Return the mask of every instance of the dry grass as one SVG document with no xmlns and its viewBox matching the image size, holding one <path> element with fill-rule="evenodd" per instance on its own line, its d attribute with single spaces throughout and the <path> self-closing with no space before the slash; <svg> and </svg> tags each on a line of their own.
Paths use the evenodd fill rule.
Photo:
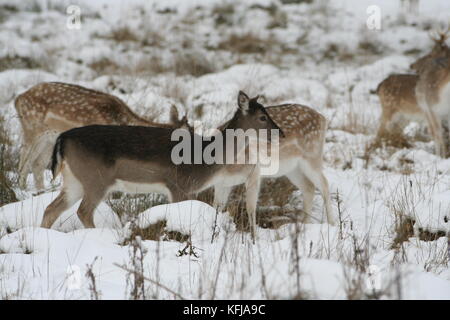
<svg viewBox="0 0 450 320">
<path fill-rule="evenodd" d="M 6 56 L 0 59 L 0 72 L 10 69 L 39 69 L 50 70 L 48 65 L 46 59 L 35 59 L 28 57 L 24 57 L 15 55 L 13 56 Z"/>
<path fill-rule="evenodd" d="M 103 57 L 98 60 L 94 62 L 89 64 L 88 66 L 92 69 L 99 75 L 109 74 L 113 74 L 117 72 L 120 68 L 115 62 L 106 57 Z"/>
<path fill-rule="evenodd" d="M 254 54 L 256 53 L 263 54 L 270 51 L 272 47 L 280 45 L 273 36 L 268 39 L 265 39 L 253 33 L 246 33 L 242 35 L 232 34 L 226 39 L 221 42 L 218 47 L 219 49 L 228 51 L 236 53 L 247 54 Z"/>
<path fill-rule="evenodd" d="M 128 245 L 132 239 L 138 236 L 143 240 L 161 241 L 175 241 L 183 243 L 189 240 L 190 236 L 177 231 L 168 230 L 166 229 L 167 221 L 163 220 L 153 224 L 152 224 L 145 228 L 135 228 L 127 239 L 125 239 L 122 245 Z"/>
<path fill-rule="evenodd" d="M 17 156 L 12 152 L 11 148 L 12 142 L 9 137 L 6 130 L 6 125 L 7 125 L 2 117 L 0 117 L 0 206 L 13 202 L 17 201 L 16 196 L 12 188 L 17 185 L 17 181 L 13 180 L 8 173 L 13 171 L 17 171 Z"/>
<path fill-rule="evenodd" d="M 402 129 L 398 129 L 396 130 L 386 131 L 376 136 L 373 142 L 369 148 L 372 150 L 383 147 L 391 147 L 399 149 L 404 149 L 404 148 L 408 149 L 413 147 L 410 137 L 405 136 Z"/>
<path fill-rule="evenodd" d="M 287 223 L 293 222 L 293 217 L 300 218 L 304 216 L 302 211 L 288 205 L 291 196 L 293 191 L 297 190 L 285 176 L 280 178 L 266 178 L 262 180 L 261 188 L 257 210 L 257 225 L 262 228 L 276 229 Z M 244 185 L 240 185 L 233 188 L 228 200 L 227 206 L 227 210 L 233 219 L 237 230 L 246 232 L 250 232 L 250 227 L 245 203 L 246 199 L 246 193 Z M 213 205 L 214 199 L 214 193 L 212 189 L 208 189 L 198 195 L 197 200 Z"/>
<path fill-rule="evenodd" d="M 120 27 L 112 30 L 110 34 L 104 38 L 116 41 L 116 42 L 133 41 L 138 41 L 138 39 L 134 32 L 133 32 L 127 27 Z"/>
<path fill-rule="evenodd" d="M 151 75 L 165 73 L 172 73 L 178 76 L 190 75 L 196 77 L 206 74 L 216 72 L 216 68 L 212 61 L 202 52 L 198 50 L 186 50 L 182 51 L 178 51 L 171 55 L 171 59 L 165 59 L 161 56 L 154 56 L 140 59 L 135 66 L 123 68 L 123 72 L 128 73 L 132 73 L 138 75 Z"/>
<path fill-rule="evenodd" d="M 154 194 L 146 195 L 124 195 L 117 193 L 111 196 L 106 202 L 119 217 L 124 225 L 125 224 L 130 221 L 135 221 L 139 214 L 150 208 L 158 205 L 167 203 L 167 199 L 163 196 Z M 150 240 L 157 241 L 161 240 L 168 241 L 172 240 L 180 242 L 186 242 L 190 237 L 179 232 L 166 229 L 167 222 L 163 220 L 144 228 L 140 228 L 136 225 L 132 230 L 130 236 L 125 239 L 122 244 L 127 246 L 133 238 L 139 237 L 143 240 Z"/>
<path fill-rule="evenodd" d="M 141 194 L 133 195 L 123 194 L 118 192 L 111 195 L 109 199 L 107 199 L 107 203 L 111 208 L 119 217 L 124 224 L 132 219 L 136 218 L 140 213 L 154 206 L 168 203 L 165 197 L 161 195 L 153 194 Z"/>
<path fill-rule="evenodd" d="M 178 75 L 191 75 L 197 77 L 209 73 L 215 72 L 215 68 L 213 64 L 205 55 L 198 51 L 192 51 L 190 52 L 179 52 L 175 55 L 172 63 L 171 68 L 174 73 Z"/>
<path fill-rule="evenodd" d="M 234 21 L 233 22 L 233 17 L 235 13 L 235 7 L 233 4 L 229 3 L 223 3 L 214 6 L 212 12 L 216 26 L 223 25 L 232 26 Z"/>
<path fill-rule="evenodd" d="M 437 230 L 431 231 L 421 227 L 417 228 L 416 233 L 414 228 L 416 221 L 411 217 L 414 213 L 414 206 L 410 198 L 411 196 L 405 185 L 401 190 L 401 194 L 399 198 L 393 200 L 390 204 L 391 211 L 394 217 L 394 224 L 393 228 L 395 236 L 390 249 L 400 249 L 403 243 L 409 241 L 409 238 L 417 237 L 420 241 L 434 241 L 442 237 L 450 237 L 444 230 Z"/>
</svg>

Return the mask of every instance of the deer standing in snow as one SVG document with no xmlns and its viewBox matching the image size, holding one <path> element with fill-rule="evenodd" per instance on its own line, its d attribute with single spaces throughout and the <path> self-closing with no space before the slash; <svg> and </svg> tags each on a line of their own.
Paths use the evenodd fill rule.
<svg viewBox="0 0 450 320">
<path fill-rule="evenodd" d="M 327 126 L 327 121 L 325 117 L 316 111 L 309 107 L 297 104 L 285 104 L 283 105 L 266 107 L 266 111 L 283 132 L 284 136 L 279 143 L 279 168 L 277 174 L 272 174 L 264 175 L 264 171 L 262 171 L 262 176 L 271 177 L 278 177 L 285 176 L 298 188 L 302 191 L 303 197 L 303 210 L 306 215 L 304 222 L 308 222 L 312 209 L 315 187 L 321 192 L 328 223 L 334 225 L 336 220 L 332 213 L 330 195 L 328 182 L 322 171 L 323 157 L 323 151 Z M 214 199 L 215 203 L 221 208 L 225 207 L 231 188 L 220 184 L 215 186 Z"/>
<path fill-rule="evenodd" d="M 416 87 L 419 81 L 419 75 L 426 66 L 435 59 L 446 55 L 450 50 L 445 41 L 447 40 L 449 30 L 445 31 L 436 31 L 436 35 L 430 34 L 431 39 L 436 43 L 430 53 L 411 64 L 410 68 L 419 74 L 395 74 L 391 75 L 380 83 L 376 91 L 380 100 L 382 108 L 382 112 L 380 120 L 380 124 L 376 138 L 382 138 L 387 133 L 392 132 L 394 128 L 402 128 L 408 121 L 422 121 L 427 119 L 423 110 L 419 105 L 416 94 Z M 433 136 L 434 127 L 430 126 L 430 130 Z"/>
<path fill-rule="evenodd" d="M 23 144 L 21 148 L 19 168 L 21 188 L 25 188 L 27 174 L 32 171 L 37 189 L 40 190 L 44 188 L 43 173 L 50 161 L 52 148 L 58 134 L 72 128 L 95 124 L 126 125 L 156 126 L 173 127 L 173 125 L 155 123 L 140 117 L 133 113 L 123 101 L 112 95 L 71 84 L 55 82 L 39 83 L 18 96 L 15 101 L 15 107 L 20 120 L 23 131 Z M 174 105 L 171 112 L 171 122 L 178 122 L 178 114 Z"/>
<path fill-rule="evenodd" d="M 110 191 L 137 192 L 156 192 L 166 194 L 171 202 L 186 200 L 190 196 L 218 183 L 229 186 L 245 183 L 247 192 L 247 210 L 252 228 L 252 238 L 255 239 L 256 221 L 256 207 L 259 190 L 259 169 L 257 164 L 230 164 L 225 161 L 208 164 L 203 162 L 198 164 L 182 163 L 175 165 L 172 152 L 178 143 L 171 138 L 175 130 L 166 128 L 134 126 L 106 126 L 96 125 L 72 129 L 59 135 L 53 150 L 52 161 L 52 171 L 54 178 L 62 171 L 63 187 L 56 199 L 46 208 L 41 226 L 49 229 L 61 213 L 81 199 L 77 214 L 86 229 L 95 227 L 93 218 L 94 210 Z M 247 147 L 246 143 L 236 150 L 234 145 L 229 146 L 229 138 L 224 130 L 271 129 L 280 129 L 273 121 L 263 106 L 258 103 L 256 98 L 251 99 L 243 92 L 238 93 L 238 108 L 233 117 L 218 134 L 213 142 L 203 140 L 200 153 L 218 141 L 226 160 L 230 155 L 234 158 Z M 197 135 L 192 134 L 194 142 Z M 199 154 L 194 150 L 194 157 Z"/>
<path fill-rule="evenodd" d="M 419 70 L 419 78 L 415 90 L 418 104 L 425 116 L 432 136 L 435 142 L 436 153 L 442 157 L 446 157 L 446 147 L 443 135 L 442 121 L 446 121 L 450 125 L 450 50 L 447 46 L 443 53 L 436 56 L 431 56 L 424 60 Z M 450 26 L 446 33 L 450 32 Z"/>
</svg>

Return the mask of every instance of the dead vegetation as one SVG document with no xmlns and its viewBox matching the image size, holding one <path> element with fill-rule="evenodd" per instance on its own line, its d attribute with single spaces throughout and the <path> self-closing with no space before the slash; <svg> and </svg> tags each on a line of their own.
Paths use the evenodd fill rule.
<svg viewBox="0 0 450 320">
<path fill-rule="evenodd" d="M 167 221 L 161 220 L 156 223 L 152 224 L 145 228 L 136 227 L 128 238 L 124 240 L 123 245 L 128 245 L 132 239 L 138 236 L 143 240 L 164 241 L 175 241 L 183 243 L 189 240 L 190 236 L 182 233 L 178 231 L 167 230 Z"/>
<path fill-rule="evenodd" d="M 416 221 L 411 217 L 412 213 L 411 204 L 409 204 L 409 195 L 403 191 L 404 195 L 399 199 L 393 201 L 390 206 L 391 207 L 391 211 L 394 217 L 394 224 L 393 228 L 395 237 L 391 245 L 391 249 L 399 249 L 404 242 L 408 242 L 410 238 L 416 237 L 422 241 L 435 241 L 442 237 L 450 237 L 444 230 L 434 230 L 432 231 L 422 227 L 415 228 Z M 448 220 L 447 216 L 444 216 L 444 222 Z"/>
<path fill-rule="evenodd" d="M 120 68 L 115 62 L 110 59 L 106 57 L 102 57 L 96 61 L 89 64 L 88 66 L 93 70 L 99 75 L 109 74 L 113 74 L 117 73 Z"/>
<path fill-rule="evenodd" d="M 375 149 L 383 147 L 391 147 L 399 149 L 409 149 L 413 147 L 412 141 L 411 137 L 406 136 L 401 128 L 397 128 L 399 129 L 394 129 L 390 131 L 386 131 L 381 134 L 377 135 L 373 142 L 369 147 L 369 151 L 373 151 Z"/>
<path fill-rule="evenodd" d="M 158 194 L 139 194 L 133 195 L 117 192 L 112 194 L 106 201 L 106 202 L 118 216 L 122 222 L 124 224 L 131 220 L 135 218 L 142 212 L 154 206 L 167 203 L 167 199 L 163 196 Z"/>
<path fill-rule="evenodd" d="M 138 41 L 138 38 L 135 33 L 131 31 L 128 27 L 119 27 L 113 29 L 110 34 L 105 37 L 107 39 L 113 40 L 117 42 L 132 41 Z"/>
<path fill-rule="evenodd" d="M 264 38 L 254 33 L 249 32 L 241 35 L 237 34 L 231 34 L 228 38 L 219 43 L 218 49 L 243 54 L 257 54 L 255 53 L 263 54 L 269 52 L 271 48 L 279 45 L 278 41 L 276 41 L 275 37 Z"/>
<path fill-rule="evenodd" d="M 16 55 L 12 55 L 10 56 L 6 56 L 0 59 L 0 72 L 10 69 L 40 69 L 49 70 L 48 65 L 44 59 L 35 59 L 28 57 L 24 57 Z"/>
<path fill-rule="evenodd" d="M 257 225 L 262 228 L 276 229 L 284 225 L 293 221 L 302 220 L 304 217 L 304 212 L 296 206 L 289 205 L 289 201 L 292 196 L 293 191 L 297 190 L 285 176 L 278 178 L 265 178 L 262 181 L 257 210 Z M 228 200 L 226 209 L 232 218 L 238 231 L 250 232 L 250 228 L 245 202 L 246 197 L 245 187 L 241 185 L 233 188 Z M 213 205 L 214 201 L 214 193 L 212 189 L 208 189 L 198 195 L 197 200 Z"/>
<path fill-rule="evenodd" d="M 141 75 L 152 75 L 166 73 L 172 73 L 177 76 L 184 76 L 188 75 L 198 77 L 210 73 L 216 72 L 216 68 L 213 62 L 200 50 L 186 50 L 184 51 L 179 51 L 172 53 L 169 59 L 166 59 L 160 55 L 149 56 L 139 59 L 136 64 L 130 66 L 116 67 L 118 73 Z"/>
<path fill-rule="evenodd" d="M 17 199 L 13 189 L 14 186 L 17 186 L 17 181 L 12 177 L 10 173 L 17 171 L 17 157 L 13 153 L 11 149 L 12 142 L 10 139 L 6 130 L 6 123 L 4 119 L 0 116 L 0 206 L 13 202 L 17 201 Z"/>
</svg>

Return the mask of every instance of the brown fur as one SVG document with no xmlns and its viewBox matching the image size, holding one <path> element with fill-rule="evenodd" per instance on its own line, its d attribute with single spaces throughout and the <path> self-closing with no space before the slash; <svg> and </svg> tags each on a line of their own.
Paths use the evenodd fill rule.
<svg viewBox="0 0 450 320">
<path fill-rule="evenodd" d="M 55 82 L 37 84 L 17 97 L 15 101 L 15 106 L 22 126 L 24 137 L 20 160 L 21 187 L 25 186 L 26 177 L 30 166 L 33 172 L 38 190 L 43 188 L 43 172 L 50 159 L 50 147 L 54 141 L 48 141 L 46 146 L 41 148 L 42 159 L 30 156 L 30 151 L 39 140 L 44 141 L 41 137 L 49 131 L 59 133 L 74 128 L 94 124 L 132 125 L 170 127 L 178 126 L 177 122 L 172 125 L 156 123 L 142 118 L 133 113 L 123 101 L 112 95 L 71 84 Z M 171 112 L 172 121 L 178 121 L 178 114 L 174 106 Z"/>
<path fill-rule="evenodd" d="M 450 52 L 445 56 L 432 60 L 422 69 L 419 80 L 416 87 L 416 94 L 419 105 L 426 117 L 430 130 L 435 142 L 436 149 L 436 153 L 442 157 L 446 157 L 446 148 L 443 136 L 442 120 L 450 121 Z"/>
<path fill-rule="evenodd" d="M 279 154 L 279 172 L 274 176 L 286 176 L 298 188 L 303 192 L 303 210 L 306 214 L 305 221 L 309 221 L 309 216 L 311 213 L 315 188 L 319 189 L 322 195 L 324 202 L 324 206 L 328 222 L 333 225 L 336 220 L 332 213 L 330 196 L 328 182 L 322 171 L 323 153 L 327 123 L 326 119 L 318 112 L 306 106 L 295 104 L 286 104 L 282 105 L 267 107 L 266 110 L 275 123 L 283 130 L 284 137 L 280 139 Z M 215 202 L 224 207 L 229 194 L 231 190 L 219 185 L 215 187 Z M 269 175 L 266 177 L 275 177 Z"/>
<path fill-rule="evenodd" d="M 62 168 L 64 186 L 60 194 L 48 207 L 45 212 L 42 227 L 50 228 L 61 213 L 81 198 L 83 199 L 77 213 L 85 227 L 94 227 L 93 214 L 96 207 L 110 191 L 117 190 L 130 192 L 130 188 L 146 185 L 146 192 L 153 191 L 167 194 L 170 201 L 175 202 L 190 198 L 192 194 L 205 189 L 219 181 L 223 184 L 239 184 L 245 182 L 247 191 L 247 210 L 251 221 L 255 222 L 256 201 L 259 188 L 259 172 L 256 164 L 182 164 L 176 165 L 172 162 L 171 155 L 172 148 L 179 142 L 170 140 L 173 129 L 132 126 L 101 126 L 97 125 L 73 129 L 64 133 L 59 136 L 54 149 L 52 168 Z M 256 99 L 250 99 L 241 91 L 238 101 L 240 107 L 230 122 L 226 125 L 226 129 L 279 129 Z M 227 135 L 223 133 L 223 145 L 226 146 Z M 236 150 L 225 150 L 225 156 L 228 151 L 236 156 Z M 212 142 L 204 142 L 203 148 Z M 234 177 L 240 178 L 235 181 L 230 181 Z M 127 189 L 121 187 L 128 183 Z M 253 222 L 253 237 L 255 224 Z"/>
<path fill-rule="evenodd" d="M 393 126 L 398 124 L 403 126 L 405 122 L 401 124 L 399 118 L 406 120 L 413 118 L 419 118 L 423 117 L 421 109 L 418 107 L 415 92 L 415 87 L 419 78 L 419 75 L 409 74 L 394 74 L 382 81 L 379 85 L 377 91 L 382 107 L 382 113 L 380 121 L 380 126 L 377 135 L 378 138 L 382 138 L 389 132 L 393 131 Z"/>
<path fill-rule="evenodd" d="M 417 97 L 416 88 L 422 73 L 426 73 L 426 71 L 433 62 L 440 57 L 445 56 L 450 52 L 448 47 L 445 42 L 447 38 L 447 31 L 437 32 L 438 36 L 430 36 L 434 40 L 435 44 L 431 51 L 426 55 L 420 58 L 409 67 L 419 74 L 397 74 L 391 75 L 380 83 L 377 89 L 377 93 L 379 97 L 382 109 L 379 128 L 375 142 L 377 146 L 382 139 L 390 138 L 398 134 L 410 120 L 427 120 L 430 126 L 429 117 L 419 105 Z M 437 85 L 434 81 L 442 82 L 441 80 L 437 80 L 438 74 L 435 79 L 424 80 L 431 86 Z M 430 98 L 436 101 L 436 96 Z M 437 130 L 431 129 L 432 132 Z"/>
</svg>

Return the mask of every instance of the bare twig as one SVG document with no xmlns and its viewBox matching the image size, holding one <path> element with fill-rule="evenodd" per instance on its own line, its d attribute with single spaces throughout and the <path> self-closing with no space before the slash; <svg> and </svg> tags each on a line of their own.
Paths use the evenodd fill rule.
<svg viewBox="0 0 450 320">
<path fill-rule="evenodd" d="M 116 263 L 113 264 L 123 270 L 133 274 L 133 275 L 141 277 L 145 280 L 150 282 L 165 290 L 170 293 L 182 300 L 186 300 L 184 297 L 167 287 L 158 282 L 146 277 L 142 274 L 140 274 L 136 271 L 130 269 L 124 266 L 122 266 Z"/>
</svg>

